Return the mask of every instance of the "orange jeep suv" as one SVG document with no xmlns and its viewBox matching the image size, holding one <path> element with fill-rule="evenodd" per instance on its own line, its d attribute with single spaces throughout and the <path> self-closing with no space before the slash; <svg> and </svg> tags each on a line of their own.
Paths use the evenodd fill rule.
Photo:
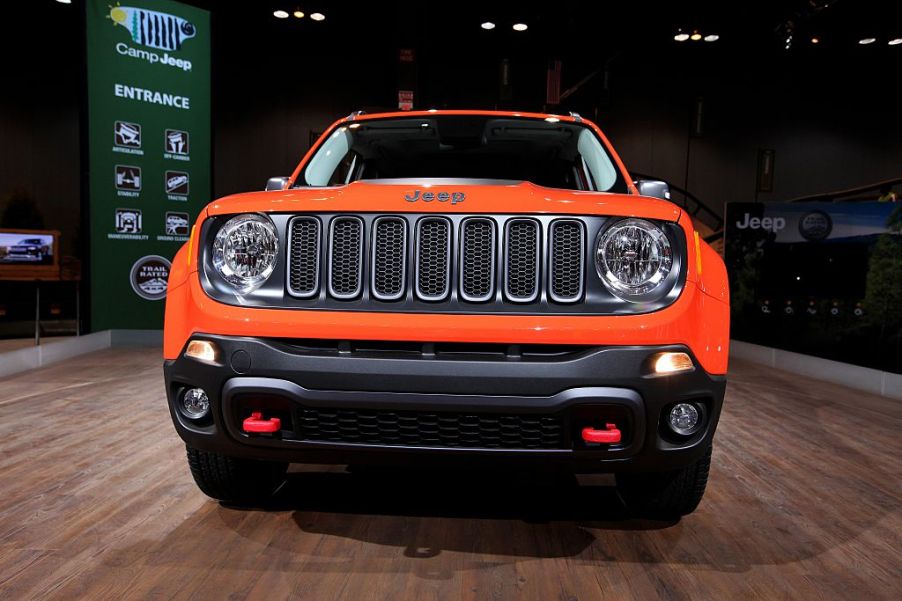
<svg viewBox="0 0 902 601">
<path fill-rule="evenodd" d="M 186 443 L 190 469 L 200 489 L 214 499 L 247 504 L 261 503 L 282 484 L 289 462 L 407 464 L 424 460 L 562 468 L 575 472 L 615 472 L 618 495 L 636 514 L 674 517 L 693 512 L 704 493 L 725 387 L 729 334 L 728 285 L 723 261 L 695 232 L 689 215 L 672 203 L 665 183 L 632 179 L 598 126 L 578 116 L 482 111 L 425 111 L 349 116 L 329 127 L 290 177 L 270 179 L 266 190 L 216 199 L 202 211 L 188 241 L 173 259 L 166 306 L 164 368 L 169 408 L 177 432 Z"/>
</svg>

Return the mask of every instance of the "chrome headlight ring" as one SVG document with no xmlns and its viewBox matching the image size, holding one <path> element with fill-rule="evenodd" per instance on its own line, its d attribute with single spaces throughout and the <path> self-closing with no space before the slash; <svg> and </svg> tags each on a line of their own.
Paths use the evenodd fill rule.
<svg viewBox="0 0 902 601">
<path fill-rule="evenodd" d="M 673 245 L 662 228 L 648 220 L 636 218 L 627 218 L 615 222 L 601 232 L 596 241 L 595 263 L 598 274 L 605 286 L 617 297 L 630 302 L 647 302 L 660 296 L 665 290 L 674 266 Z"/>
<path fill-rule="evenodd" d="M 213 266 L 221 278 L 234 287 L 238 294 L 246 294 L 262 286 L 273 273 L 278 258 L 279 246 L 278 234 L 272 221 L 265 215 L 248 213 L 235 216 L 228 220 L 218 231 L 213 242 L 212 261 Z"/>
</svg>

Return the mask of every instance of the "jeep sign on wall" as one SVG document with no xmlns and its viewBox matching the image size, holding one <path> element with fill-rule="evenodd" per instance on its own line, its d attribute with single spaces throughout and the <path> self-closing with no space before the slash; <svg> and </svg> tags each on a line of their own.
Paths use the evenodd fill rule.
<svg viewBox="0 0 902 601">
<path fill-rule="evenodd" d="M 94 331 L 113 328 L 161 329 L 165 296 L 171 258 L 187 239 L 197 213 L 210 199 L 210 19 L 207 11 L 172 1 L 125 0 L 121 3 L 93 0 L 87 2 L 88 179 L 90 226 L 91 327 Z"/>
<path fill-rule="evenodd" d="M 898 373 L 902 370 L 902 316 L 897 299 L 902 298 L 902 286 L 897 257 L 902 256 L 902 204 L 887 202 L 803 202 L 799 203 L 727 203 L 725 214 L 725 260 L 730 276 L 731 290 L 732 338 L 740 340 Z"/>
</svg>

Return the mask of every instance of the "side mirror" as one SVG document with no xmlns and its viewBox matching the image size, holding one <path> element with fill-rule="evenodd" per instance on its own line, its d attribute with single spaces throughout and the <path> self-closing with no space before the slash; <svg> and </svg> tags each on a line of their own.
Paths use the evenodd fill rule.
<svg viewBox="0 0 902 601">
<path fill-rule="evenodd" d="M 670 201 L 671 195 L 669 186 L 666 182 L 658 180 L 645 180 L 641 179 L 634 182 L 640 195 L 650 197 L 657 198 Z"/>
<path fill-rule="evenodd" d="M 272 177 L 268 179 L 265 188 L 266 191 L 270 191 L 283 190 L 289 179 L 288 177 L 282 176 L 280 177 Z"/>
</svg>

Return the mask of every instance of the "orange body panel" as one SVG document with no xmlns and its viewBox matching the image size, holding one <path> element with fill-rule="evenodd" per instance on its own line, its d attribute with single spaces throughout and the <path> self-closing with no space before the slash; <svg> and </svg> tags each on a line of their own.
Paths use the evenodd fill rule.
<svg viewBox="0 0 902 601">
<path fill-rule="evenodd" d="M 666 201 L 632 195 L 590 192 L 546 188 L 529 183 L 506 185 L 443 185 L 379 184 L 358 181 L 344 186 L 236 194 L 215 201 L 206 207 L 208 215 L 216 215 L 255 212 L 291 213 L 296 212 L 341 212 L 364 213 L 368 212 L 467 213 L 519 214 L 530 213 L 636 216 L 665 221 L 677 221 L 681 213 L 679 208 Z M 449 201 L 409 202 L 404 199 L 415 191 L 448 192 L 452 190 L 466 194 L 465 200 L 456 204 Z"/>
<path fill-rule="evenodd" d="M 464 202 L 407 202 L 404 197 L 416 189 L 425 190 L 427 186 L 357 182 L 344 186 L 239 194 L 214 201 L 200 214 L 191 238 L 174 258 L 167 299 L 163 354 L 168 360 L 178 357 L 192 334 L 201 333 L 242 336 L 441 342 L 481 342 L 538 344 L 645 345 L 685 344 L 692 350 L 702 367 L 710 374 L 725 374 L 728 365 L 729 313 L 726 272 L 721 259 L 705 242 L 697 240 L 690 218 L 670 202 L 629 194 L 614 194 L 545 188 L 528 183 L 508 185 L 454 185 L 452 189 L 466 193 Z M 198 276 L 198 236 L 203 220 L 210 216 L 247 212 L 278 213 L 330 212 L 434 213 L 538 214 L 632 216 L 680 223 L 687 241 L 687 282 L 679 298 L 669 307 L 647 314 L 609 316 L 426 314 L 249 308 L 223 304 L 210 298 L 202 289 Z M 548 117 L 542 114 L 516 113 L 485 113 L 477 111 L 441 111 L 447 113 Z M 628 180 L 628 174 L 611 148 L 612 155 Z M 293 175 L 293 180 L 310 156 L 309 152 Z M 450 191 L 450 187 L 435 185 L 433 191 Z M 583 121 L 600 135 L 604 137 L 594 124 Z M 430 112 L 398 114 L 429 116 Z M 364 120 L 388 115 L 357 117 Z"/>
</svg>

